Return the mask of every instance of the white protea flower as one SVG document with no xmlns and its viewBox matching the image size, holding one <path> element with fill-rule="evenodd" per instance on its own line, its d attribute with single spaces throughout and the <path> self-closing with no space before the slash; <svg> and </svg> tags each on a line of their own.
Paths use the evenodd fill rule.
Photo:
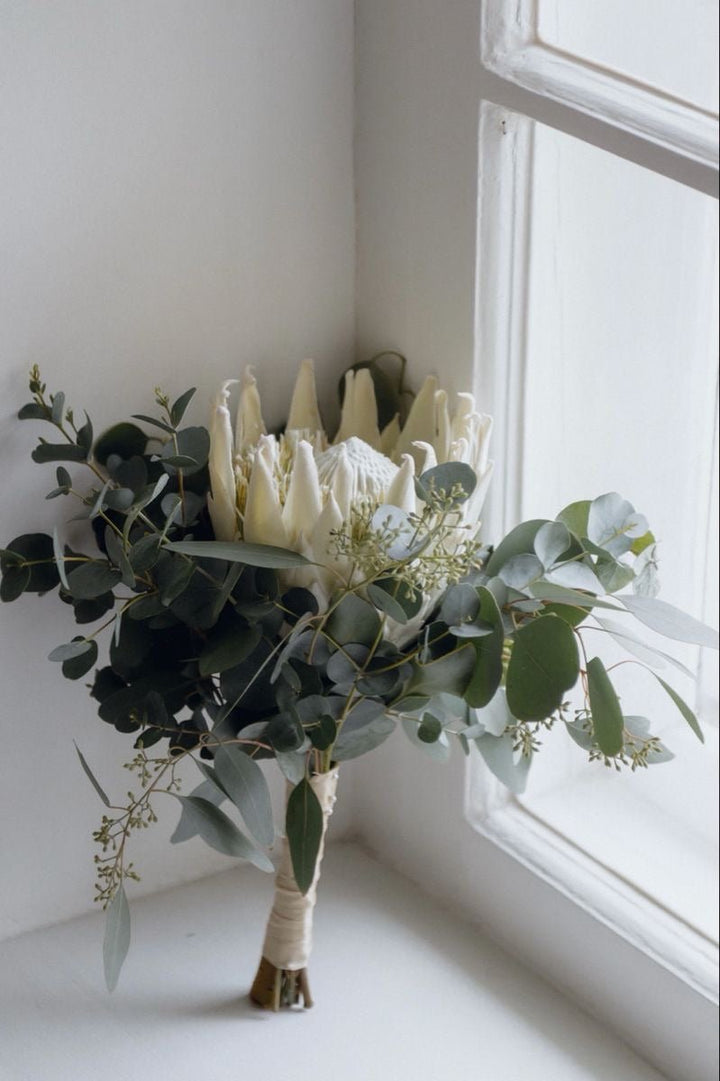
<svg viewBox="0 0 720 1081">
<path fill-rule="evenodd" d="M 379 426 L 373 379 L 368 369 L 347 372 L 340 426 L 332 444 L 325 433 L 317 402 L 313 362 L 306 359 L 301 365 L 292 398 L 287 428 L 281 436 L 268 435 L 263 421 L 257 383 L 249 367 L 243 375 L 234 435 L 228 405 L 230 381 L 223 383 L 214 402 L 210 427 L 211 447 L 209 463 L 211 488 L 209 507 L 216 538 L 274 545 L 302 553 L 317 566 L 286 571 L 283 580 L 311 588 L 323 610 L 332 591 L 349 580 L 351 562 L 334 540 L 340 532 L 350 530 L 353 511 L 370 513 L 380 505 L 393 505 L 408 513 L 417 513 L 421 506 L 415 491 L 414 477 L 443 462 L 463 462 L 470 466 L 478 477 L 474 492 L 461 508 L 461 525 L 475 531 L 493 467 L 487 456 L 492 419 L 476 411 L 472 394 L 458 393 L 454 411 L 449 410 L 448 397 L 431 375 L 425 381 L 402 428 L 396 416 L 381 433 Z"/>
</svg>

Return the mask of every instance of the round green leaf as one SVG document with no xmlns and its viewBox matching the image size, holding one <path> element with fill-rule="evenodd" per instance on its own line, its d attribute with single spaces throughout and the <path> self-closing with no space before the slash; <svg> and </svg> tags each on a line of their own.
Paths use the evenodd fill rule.
<svg viewBox="0 0 720 1081">
<path fill-rule="evenodd" d="M 137 426 L 128 422 L 122 422 L 112 427 L 99 436 L 94 446 L 94 457 L 103 466 L 107 463 L 107 459 L 113 454 L 117 455 L 124 460 L 143 455 L 148 441 L 148 436 Z"/>
<path fill-rule="evenodd" d="M 53 538 L 49 535 L 41 533 L 20 535 L 8 544 L 0 557 L 0 566 L 3 576 L 10 567 L 17 567 L 24 562 L 31 563 L 29 579 L 23 591 L 43 593 L 56 587 L 60 580 L 58 571 L 55 563 Z M 18 582 L 13 582 L 16 589 Z"/>
<path fill-rule="evenodd" d="M 67 577 L 68 585 L 68 590 L 75 599 L 90 599 L 95 598 L 111 590 L 120 583 L 122 575 L 119 570 L 105 562 L 92 560 L 81 564 L 68 573 Z"/>
<path fill-rule="evenodd" d="M 565 621 L 553 615 L 536 617 L 516 632 L 506 680 L 507 702 L 512 715 L 522 721 L 537 721 L 546 719 L 556 711 L 562 702 L 565 694 L 577 681 L 579 674 L 578 649 L 573 631 Z"/>
<path fill-rule="evenodd" d="M 84 643 L 89 647 L 82 653 L 66 659 L 62 663 L 62 672 L 65 677 L 69 679 L 74 680 L 81 678 L 89 672 L 97 661 L 98 655 L 98 646 L 94 639 Z M 80 638 L 76 641 L 82 641 Z"/>
</svg>

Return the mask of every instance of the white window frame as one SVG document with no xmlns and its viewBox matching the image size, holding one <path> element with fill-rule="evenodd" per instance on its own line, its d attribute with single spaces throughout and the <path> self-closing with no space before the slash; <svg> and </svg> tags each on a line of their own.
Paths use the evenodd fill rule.
<svg viewBox="0 0 720 1081">
<path fill-rule="evenodd" d="M 571 106 L 699 162 L 712 166 L 718 165 L 718 118 L 698 107 L 651 88 L 628 76 L 610 71 L 586 59 L 569 55 L 541 41 L 537 33 L 538 0 L 486 0 L 483 9 L 481 36 L 481 59 L 486 68 L 507 80 L 543 96 Z"/>
<path fill-rule="evenodd" d="M 497 82 L 496 103 L 486 98 L 481 102 L 476 317 L 476 371 L 483 372 L 482 357 L 493 356 L 494 364 L 481 376 L 480 399 L 491 402 L 497 421 L 495 451 L 497 460 L 486 536 L 499 536 L 521 519 L 521 478 L 526 342 L 528 248 L 530 235 L 529 198 L 532 180 L 534 121 L 539 120 L 578 136 L 577 124 L 566 123 L 565 111 L 538 102 L 537 94 L 603 120 L 588 140 L 610 151 L 618 152 L 616 127 L 666 149 L 659 166 L 656 158 L 650 165 L 682 182 L 712 191 L 709 175 L 717 176 L 717 121 L 691 106 L 683 106 L 628 79 L 605 72 L 580 59 L 563 55 L 539 42 L 535 33 L 537 0 L 489 0 L 482 9 L 481 56 L 486 69 L 515 85 L 510 92 Z M 483 764 L 474 759 L 467 772 L 465 815 L 472 827 L 613 931 L 712 1002 L 718 1003 L 718 950 L 707 939 L 579 849 L 574 843 L 538 819 L 494 779 Z M 685 165 L 697 161 L 709 168 L 698 185 Z M 642 147 L 631 156 L 642 159 Z"/>
</svg>

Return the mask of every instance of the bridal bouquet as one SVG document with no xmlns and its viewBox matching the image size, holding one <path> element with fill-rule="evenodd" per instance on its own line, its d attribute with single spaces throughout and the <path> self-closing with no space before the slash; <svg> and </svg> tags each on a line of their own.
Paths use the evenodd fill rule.
<svg viewBox="0 0 720 1081">
<path fill-rule="evenodd" d="M 269 1008 L 311 1002 L 307 973 L 315 898 L 325 838 L 342 762 L 380 748 L 397 726 L 414 745 L 442 757 L 455 741 L 465 754 L 477 753 L 511 790 L 521 791 L 543 731 L 559 724 L 590 758 L 608 766 L 646 767 L 672 758 L 643 717 L 625 714 L 602 659 L 587 654 L 582 627 L 600 628 L 652 671 L 654 660 L 672 660 L 635 636 L 621 613 L 671 638 L 717 647 L 717 634 L 657 598 L 655 540 L 643 516 L 615 492 L 572 504 L 551 519 L 520 523 L 494 549 L 479 540 L 480 515 L 492 469 L 488 456 L 491 419 L 477 412 L 472 394 L 449 397 L 430 376 L 415 397 L 404 386 L 404 358 L 386 353 L 344 374 L 340 428 L 330 440 L 318 410 L 312 362 L 301 364 L 284 431 L 269 435 L 264 425 L 257 382 L 248 368 L 241 380 L 234 428 L 229 409 L 232 380 L 221 385 L 206 428 L 182 423 L 193 389 L 173 401 L 156 389 L 156 415 L 139 414 L 95 437 L 89 417 L 78 418 L 61 392 L 49 395 L 37 369 L 30 374 L 31 401 L 20 410 L 19 419 L 45 422 L 54 433 L 31 453 L 37 463 L 56 463 L 56 484 L 46 498 L 71 498 L 88 528 L 82 552 L 63 542 L 59 532 L 20 534 L 0 552 L 2 601 L 54 591 L 72 612 L 78 630 L 48 656 L 69 680 L 88 678 L 100 719 L 122 733 L 136 787 L 123 805 L 114 805 L 79 750 L 80 762 L 106 809 L 96 833 L 97 898 L 107 912 L 104 959 L 107 986 L 114 988 L 130 942 L 130 921 L 124 883 L 138 877 L 128 852 L 131 835 L 156 821 L 156 799 L 169 795 L 181 808 L 173 843 L 197 836 L 219 851 L 276 874 L 276 891 L 251 999 Z M 273 758 L 287 782 L 284 834 L 276 838 L 267 780 L 259 761 Z M 697 717 L 670 684 L 655 676 L 700 740 Z M 183 794 L 177 766 L 190 757 L 199 771 L 197 788 Z M 572 707 L 567 693 L 578 684 L 580 696 Z"/>
</svg>

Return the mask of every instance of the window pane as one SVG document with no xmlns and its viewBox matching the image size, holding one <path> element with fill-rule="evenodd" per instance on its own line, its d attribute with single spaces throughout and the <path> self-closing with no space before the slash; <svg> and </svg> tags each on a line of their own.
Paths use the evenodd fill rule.
<svg viewBox="0 0 720 1081">
<path fill-rule="evenodd" d="M 623 75 L 713 113 L 718 112 L 718 0 L 633 0 L 632 4 L 623 0 L 538 0 L 538 36 L 547 44 Z"/>
<path fill-rule="evenodd" d="M 717 592 L 709 598 L 711 551 L 717 551 L 717 518 L 711 513 L 717 385 L 716 304 L 716 203 L 710 198 L 542 125 L 535 125 L 530 200 L 530 242 L 523 449 L 521 469 L 522 518 L 544 517 L 574 500 L 617 490 L 647 516 L 659 542 L 662 598 L 717 624 Z M 675 762 L 632 775 L 588 765 L 560 731 L 534 764 L 525 807 L 709 937 L 716 937 L 715 862 L 718 822 L 713 810 L 717 768 L 716 731 L 702 748 L 652 676 L 631 664 L 616 672 L 625 713 L 645 715 L 677 756 Z M 691 701 L 701 704 L 696 685 L 669 668 L 661 674 Z M 610 662 L 627 655 L 613 653 L 601 631 L 586 632 L 587 646 Z M 660 647 L 697 667 L 696 651 L 660 639 Z"/>
</svg>

